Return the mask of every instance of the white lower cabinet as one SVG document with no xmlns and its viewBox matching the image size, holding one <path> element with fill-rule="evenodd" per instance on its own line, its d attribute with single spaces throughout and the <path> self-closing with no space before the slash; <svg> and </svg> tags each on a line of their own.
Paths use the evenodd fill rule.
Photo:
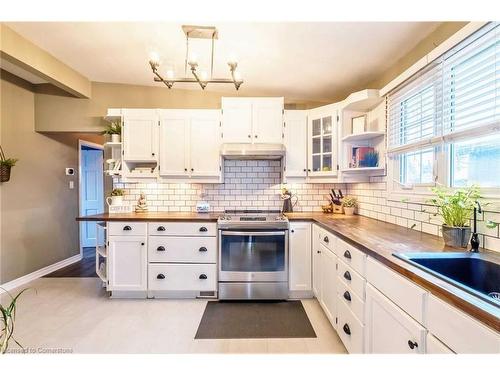
<svg viewBox="0 0 500 375">
<path fill-rule="evenodd" d="M 217 268 L 215 264 L 149 264 L 148 288 L 152 292 L 170 291 L 175 292 L 192 292 L 195 296 L 200 292 L 213 292 L 217 286 Z"/>
<path fill-rule="evenodd" d="M 310 297 L 312 293 L 312 272 L 311 235 L 311 222 L 290 222 L 289 247 L 289 281 L 290 297 L 293 298 Z"/>
<path fill-rule="evenodd" d="M 337 257 L 333 252 L 322 245 L 320 245 L 321 249 L 321 265 L 322 269 L 321 278 L 321 294 L 320 303 L 322 306 L 326 315 L 333 326 L 336 327 L 337 323 L 336 319 L 337 317 L 337 298 L 336 277 Z"/>
<path fill-rule="evenodd" d="M 313 293 L 315 297 L 319 300 L 321 296 L 321 242 L 320 238 L 322 231 L 317 225 L 313 224 L 312 237 L 312 283 Z"/>
<path fill-rule="evenodd" d="M 349 307 L 344 302 L 339 300 L 338 309 L 338 320 L 337 331 L 343 343 L 350 354 L 359 354 L 364 353 L 364 326 L 356 317 Z"/>
<path fill-rule="evenodd" d="M 427 333 L 426 342 L 426 354 L 454 354 L 454 352 L 439 340 L 433 335 L 431 333 Z"/>
<path fill-rule="evenodd" d="M 112 292 L 145 292 L 147 288 L 147 237 L 143 236 L 108 236 L 108 290 Z"/>
<path fill-rule="evenodd" d="M 425 353 L 425 345 L 426 329 L 371 285 L 367 285 L 366 292 L 366 353 L 383 354 L 410 354 Z"/>
</svg>

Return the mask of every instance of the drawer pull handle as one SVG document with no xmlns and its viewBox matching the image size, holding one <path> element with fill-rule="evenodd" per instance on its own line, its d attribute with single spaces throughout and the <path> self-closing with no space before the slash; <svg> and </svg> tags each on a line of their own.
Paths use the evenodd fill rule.
<svg viewBox="0 0 500 375">
<path fill-rule="evenodd" d="M 350 327 L 349 327 L 347 323 L 345 325 L 344 323 L 343 330 L 347 335 L 351 335 Z"/>
<path fill-rule="evenodd" d="M 166 230 L 164 226 L 159 226 L 157 229 L 157 231 L 165 231 Z"/>
<path fill-rule="evenodd" d="M 206 232 L 209 230 L 205 227 L 202 227 L 198 230 L 201 232 Z"/>
<path fill-rule="evenodd" d="M 201 252 L 207 252 L 207 248 L 205 247 L 200 247 L 199 250 Z"/>
<path fill-rule="evenodd" d="M 198 277 L 200 278 L 198 279 L 205 280 L 208 278 L 206 274 L 202 274 Z"/>
<path fill-rule="evenodd" d="M 352 258 L 351 254 L 347 249 L 344 253 L 344 257 L 348 259 L 351 259 Z"/>
<path fill-rule="evenodd" d="M 351 296 L 349 292 L 347 291 L 345 291 L 343 295 L 344 299 L 348 300 L 346 301 L 351 301 Z"/>
<path fill-rule="evenodd" d="M 351 275 L 349 271 L 345 271 L 345 272 L 343 276 L 345 279 L 350 281 L 352 280 Z"/>
<path fill-rule="evenodd" d="M 157 276 L 157 280 L 158 279 L 162 280 L 165 279 L 165 275 L 163 274 L 158 274 Z"/>
<path fill-rule="evenodd" d="M 123 229 L 125 231 L 129 231 L 133 229 L 128 225 L 124 226 Z"/>
<path fill-rule="evenodd" d="M 416 341 L 412 342 L 411 340 L 408 340 L 408 345 L 410 348 L 410 349 L 414 350 L 412 349 L 418 348 L 418 343 Z"/>
<path fill-rule="evenodd" d="M 157 249 L 157 251 L 165 251 L 165 247 L 163 246 L 159 246 Z"/>
<path fill-rule="evenodd" d="M 326 235 L 323 240 L 324 240 L 325 243 L 329 243 L 329 239 Z"/>
</svg>

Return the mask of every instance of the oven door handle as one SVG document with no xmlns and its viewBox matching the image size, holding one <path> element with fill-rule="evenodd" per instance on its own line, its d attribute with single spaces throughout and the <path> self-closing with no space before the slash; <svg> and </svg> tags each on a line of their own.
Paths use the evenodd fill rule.
<svg viewBox="0 0 500 375">
<path fill-rule="evenodd" d="M 263 231 L 255 232 L 235 231 L 221 231 L 221 235 L 226 236 L 285 236 L 285 231 L 269 231 L 261 232 Z"/>
</svg>

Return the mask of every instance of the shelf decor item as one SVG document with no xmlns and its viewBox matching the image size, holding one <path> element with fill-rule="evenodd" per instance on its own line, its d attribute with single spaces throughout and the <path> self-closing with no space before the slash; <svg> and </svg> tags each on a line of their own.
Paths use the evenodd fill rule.
<svg viewBox="0 0 500 375">
<path fill-rule="evenodd" d="M 447 246 L 466 248 L 471 236 L 470 219 L 477 200 L 481 198 L 479 188 L 475 185 L 466 188 L 453 190 L 441 187 L 435 187 L 430 190 L 437 196 L 427 201 L 437 207 L 437 212 L 433 216 L 439 215 L 443 218 L 442 231 L 444 241 Z"/>
<path fill-rule="evenodd" d="M 351 156 L 351 161 L 349 167 L 352 168 L 367 167 L 369 162 L 367 159 L 367 155 L 372 155 L 372 159 L 371 162 L 373 162 L 373 154 L 376 153 L 373 147 L 365 146 L 356 146 L 352 147 Z M 377 155 L 377 159 L 376 161 L 378 165 L 378 152 Z"/>
<path fill-rule="evenodd" d="M 106 127 L 102 134 L 110 136 L 111 142 L 114 143 L 120 143 L 121 139 L 120 140 L 121 136 L 122 128 L 121 123 L 117 121 L 111 121 Z"/>
<path fill-rule="evenodd" d="M 111 196 L 106 198 L 106 203 L 107 201 L 108 206 L 119 206 L 123 204 L 123 197 L 125 193 L 123 189 L 116 188 L 112 190 L 111 195 Z"/>
<path fill-rule="evenodd" d="M 379 156 L 378 152 L 374 151 L 369 151 L 364 155 L 364 159 L 360 162 L 360 166 L 363 167 L 377 167 L 379 162 Z"/>
<path fill-rule="evenodd" d="M 361 115 L 363 116 L 354 117 L 351 119 L 352 127 L 352 134 L 356 134 L 363 133 L 366 131 L 366 115 Z"/>
<path fill-rule="evenodd" d="M 11 172 L 12 167 L 17 163 L 18 159 L 10 158 L 6 158 L 3 151 L 2 147 L 0 145 L 0 182 L 7 182 L 10 180 Z"/>
<path fill-rule="evenodd" d="M 148 212 L 148 207 L 147 203 L 146 196 L 142 191 L 141 193 L 137 203 L 135 210 L 136 213 L 141 213 Z"/>
<path fill-rule="evenodd" d="M 351 196 L 347 196 L 343 198 L 342 203 L 343 208 L 346 216 L 353 216 L 356 208 L 358 206 L 358 202 L 357 198 Z"/>
</svg>

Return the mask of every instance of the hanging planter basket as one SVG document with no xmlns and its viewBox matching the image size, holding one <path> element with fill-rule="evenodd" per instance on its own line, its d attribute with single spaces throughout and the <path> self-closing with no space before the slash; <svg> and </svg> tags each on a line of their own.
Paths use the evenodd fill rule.
<svg viewBox="0 0 500 375">
<path fill-rule="evenodd" d="M 10 180 L 12 166 L 14 166 L 17 161 L 17 159 L 6 159 L 2 148 L 0 145 L 0 183 L 7 182 Z"/>
</svg>

